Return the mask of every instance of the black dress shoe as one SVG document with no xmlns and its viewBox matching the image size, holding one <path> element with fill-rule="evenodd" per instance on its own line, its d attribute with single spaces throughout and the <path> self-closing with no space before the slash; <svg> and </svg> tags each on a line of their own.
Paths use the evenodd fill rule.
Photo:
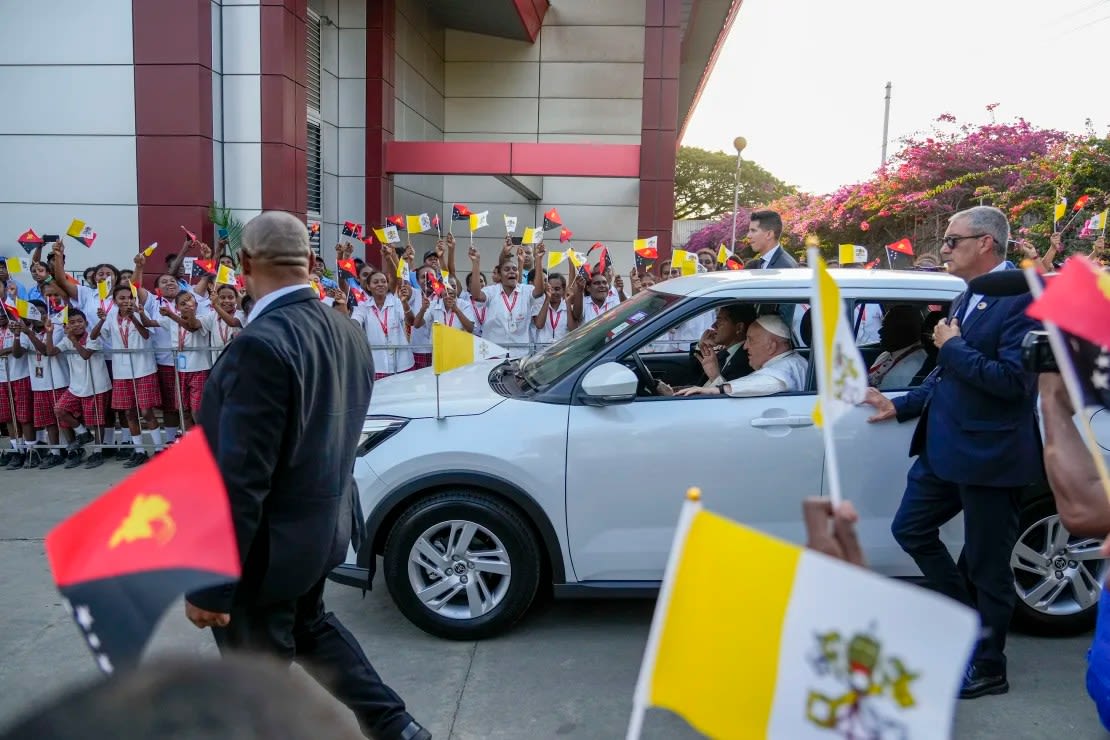
<svg viewBox="0 0 1110 740">
<path fill-rule="evenodd" d="M 94 469 L 104 464 L 104 459 L 102 451 L 96 451 L 89 456 L 85 462 L 84 467 L 86 469 Z"/>
<path fill-rule="evenodd" d="M 132 455 L 123 465 L 124 468 L 135 468 L 147 462 L 149 458 L 145 451 L 135 451 Z"/>
<path fill-rule="evenodd" d="M 16 453 L 11 456 L 5 469 L 8 470 L 15 470 L 23 468 L 27 459 L 27 453 Z"/>
<path fill-rule="evenodd" d="M 972 663 L 968 668 L 965 674 L 959 695 L 959 699 L 971 699 L 989 695 L 996 695 L 1008 693 L 1009 685 L 1005 674 L 988 674 Z"/>
<path fill-rule="evenodd" d="M 412 721 L 404 728 L 399 736 L 400 740 L 432 740 L 432 736 L 429 731 L 419 725 L 416 721 Z"/>
</svg>

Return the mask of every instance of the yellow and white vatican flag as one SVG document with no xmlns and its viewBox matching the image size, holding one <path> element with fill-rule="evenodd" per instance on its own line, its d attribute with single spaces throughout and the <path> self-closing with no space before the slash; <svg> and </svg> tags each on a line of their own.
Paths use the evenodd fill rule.
<svg viewBox="0 0 1110 740">
<path fill-rule="evenodd" d="M 813 265 L 813 282 L 811 304 L 811 315 L 813 331 L 813 348 L 817 371 L 818 399 L 813 414 L 815 424 L 823 430 L 827 476 L 831 501 L 836 507 L 841 501 L 838 465 L 831 427 L 839 417 L 864 400 L 868 388 L 867 367 L 855 343 L 855 339 L 838 286 L 829 273 L 826 264 L 817 248 L 811 246 L 808 250 L 808 264 Z"/>
<path fill-rule="evenodd" d="M 432 326 L 432 360 L 434 373 L 438 375 L 479 360 L 503 357 L 508 354 L 508 350 L 493 343 L 459 329 L 453 328 L 437 322 Z"/>
<path fill-rule="evenodd" d="M 762 533 L 702 509 L 698 489 L 690 489 L 681 512 L 636 687 L 628 740 L 639 738 L 647 706 L 674 710 L 705 736 L 720 739 L 938 738 L 950 736 L 958 688 L 979 631 L 978 617 L 971 609 L 920 587 L 902 583 Z"/>
</svg>

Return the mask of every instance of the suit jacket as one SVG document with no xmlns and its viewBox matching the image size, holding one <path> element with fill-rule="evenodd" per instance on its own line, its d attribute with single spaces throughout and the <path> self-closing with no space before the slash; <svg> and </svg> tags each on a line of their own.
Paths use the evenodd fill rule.
<svg viewBox="0 0 1110 740">
<path fill-rule="evenodd" d="M 732 381 L 749 374 L 754 371 L 750 365 L 747 351 L 741 346 L 730 359 L 726 348 L 716 353 L 721 376 L 726 381 Z M 705 374 L 697 355 L 697 344 L 691 348 L 691 360 L 701 379 L 700 386 L 711 380 Z"/>
<path fill-rule="evenodd" d="M 756 257 L 751 260 L 745 265 L 745 269 L 778 269 L 797 268 L 799 263 L 780 245 L 774 255 L 770 263 L 765 266 L 760 266 L 761 257 Z"/>
<path fill-rule="evenodd" d="M 353 476 L 354 457 L 372 392 L 373 364 L 367 342 L 355 324 L 320 302 L 314 292 L 302 290 L 282 296 L 251 321 L 219 357 L 206 384 L 198 420 L 207 437 L 227 489 L 243 569 L 240 584 L 196 592 L 188 597 L 191 603 L 212 611 L 229 612 L 232 602 L 262 604 L 294 599 L 305 593 L 345 558 L 352 531 L 353 506 L 358 497 Z"/>
<path fill-rule="evenodd" d="M 948 340 L 937 353 L 937 365 L 921 385 L 894 402 L 899 422 L 920 417 L 911 443 L 910 456 L 924 454 L 930 466 L 939 478 L 959 484 L 1016 488 L 1039 481 L 1043 474 L 1040 436 L 1036 416 L 1036 375 L 1023 370 L 1020 344 L 1027 333 L 1039 324 L 1024 313 L 1032 299 L 1029 294 L 1013 297 L 985 297 L 971 309 L 966 322 L 960 321 L 961 335 Z M 953 303 L 953 315 L 960 319 L 968 297 L 966 291 Z"/>
</svg>

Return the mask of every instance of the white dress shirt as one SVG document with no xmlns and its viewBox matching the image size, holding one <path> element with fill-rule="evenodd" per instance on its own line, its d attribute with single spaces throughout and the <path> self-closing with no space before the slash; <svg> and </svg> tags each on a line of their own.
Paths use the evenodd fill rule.
<svg viewBox="0 0 1110 740">
<path fill-rule="evenodd" d="M 258 316 L 270 305 L 279 298 L 299 290 L 311 290 L 315 293 L 316 289 L 312 286 L 307 284 L 301 285 L 297 284 L 280 288 L 264 296 L 256 301 L 246 319 L 246 324 Z"/>
<path fill-rule="evenodd" d="M 807 366 L 807 361 L 795 351 L 791 350 L 768 360 L 761 368 L 746 376 L 737 380 L 728 382 L 728 395 L 735 397 L 749 397 L 770 395 L 781 392 L 800 391 L 804 389 Z"/>
</svg>

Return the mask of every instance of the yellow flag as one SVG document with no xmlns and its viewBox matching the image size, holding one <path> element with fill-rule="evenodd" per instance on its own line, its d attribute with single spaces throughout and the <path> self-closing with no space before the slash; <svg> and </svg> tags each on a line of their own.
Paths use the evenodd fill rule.
<svg viewBox="0 0 1110 740">
<path fill-rule="evenodd" d="M 506 356 L 508 351 L 500 346 L 464 331 L 436 322 L 432 328 L 433 372 L 438 375 L 471 363 L 477 360 Z"/>
<path fill-rule="evenodd" d="M 69 307 L 65 305 L 59 315 L 61 324 L 63 325 L 68 324 L 69 318 Z"/>
<path fill-rule="evenodd" d="M 843 265 L 847 264 L 866 263 L 868 260 L 868 255 L 866 247 L 852 244 L 840 244 L 838 247 L 838 261 Z"/>
<path fill-rule="evenodd" d="M 1054 220 L 1053 218 L 1054 225 L 1060 221 L 1063 218 L 1067 211 L 1067 198 L 1061 198 L 1056 204 L 1054 210 Z"/>
<path fill-rule="evenodd" d="M 538 229 L 530 227 L 525 227 L 522 237 L 522 244 L 537 244 L 542 241 L 543 233 L 542 229 Z"/>
<path fill-rule="evenodd" d="M 679 269 L 684 276 L 696 274 L 698 262 L 696 253 L 689 252 L 684 250 L 676 249 L 672 251 L 672 268 Z"/>
<path fill-rule="evenodd" d="M 217 284 L 235 285 L 235 272 L 229 266 L 221 264 L 218 270 L 216 280 Z"/>
<path fill-rule="evenodd" d="M 431 220 L 427 213 L 418 215 L 406 215 L 406 222 L 407 230 L 410 234 L 417 233 L 422 233 L 431 229 Z"/>
<path fill-rule="evenodd" d="M 728 259 L 733 256 L 731 252 L 726 248 L 725 244 L 722 243 L 719 247 L 717 255 L 717 263 L 722 265 L 727 263 Z"/>
<path fill-rule="evenodd" d="M 24 271 L 23 268 L 23 259 L 16 257 L 5 258 L 5 263 L 6 269 L 9 274 L 18 274 Z"/>
<path fill-rule="evenodd" d="M 584 261 L 584 258 L 578 253 L 573 250 L 568 248 L 565 252 L 566 257 L 570 260 L 575 269 L 580 268 Z"/>
<path fill-rule="evenodd" d="M 547 253 L 547 260 L 546 269 L 550 270 L 554 269 L 564 262 L 568 257 L 567 252 L 561 251 L 555 251 Z"/>
<path fill-rule="evenodd" d="M 1105 232 L 1107 225 L 1107 220 L 1110 209 L 1108 209 L 1098 214 L 1090 219 L 1087 224 L 1088 228 L 1092 231 L 1100 230 Z"/>
<path fill-rule="evenodd" d="M 483 227 L 488 226 L 488 210 L 478 213 L 472 213 L 469 217 L 469 228 L 472 233 Z"/>
<path fill-rule="evenodd" d="M 381 244 L 387 244 L 400 243 L 400 237 L 396 226 L 391 225 L 381 228 L 374 228 L 373 231 Z"/>
<path fill-rule="evenodd" d="M 138 290 L 137 286 L 133 283 L 129 283 L 130 291 L 133 298 L 137 301 L 139 297 L 138 294 Z"/>
<path fill-rule="evenodd" d="M 813 413 L 814 422 L 819 427 L 832 423 L 850 408 L 863 401 L 868 387 L 867 367 L 855 342 L 854 335 L 849 325 L 839 288 L 829 273 L 825 262 L 816 248 L 811 248 L 807 257 L 814 267 L 813 276 L 812 314 L 817 368 L 818 400 Z"/>
<path fill-rule="evenodd" d="M 150 257 L 158 247 L 158 243 L 154 241 L 150 246 L 146 247 L 143 251 L 144 256 Z"/>
<path fill-rule="evenodd" d="M 396 276 L 406 283 L 409 279 L 409 275 L 410 269 L 407 260 L 402 258 L 398 260 Z"/>
<path fill-rule="evenodd" d="M 111 287 L 110 282 L 106 280 L 102 280 L 97 283 L 97 288 L 99 300 L 102 301 L 108 300 L 111 294 Z"/>
</svg>

